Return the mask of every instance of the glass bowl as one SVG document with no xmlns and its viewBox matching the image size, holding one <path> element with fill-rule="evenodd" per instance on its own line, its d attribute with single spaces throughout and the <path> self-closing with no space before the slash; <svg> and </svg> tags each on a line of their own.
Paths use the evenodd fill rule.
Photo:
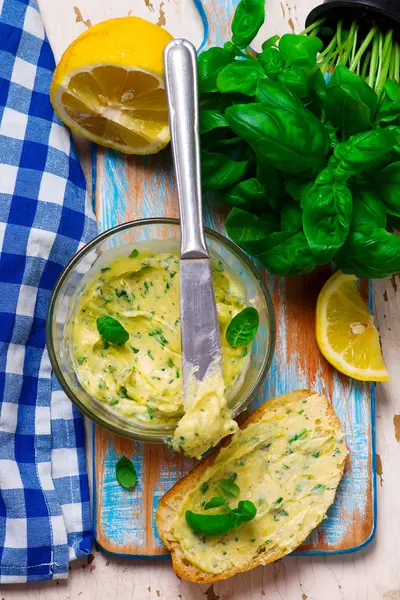
<svg viewBox="0 0 400 600">
<path fill-rule="evenodd" d="M 170 426 L 161 428 L 133 422 L 117 413 L 113 409 L 90 396 L 80 383 L 75 372 L 65 334 L 65 327 L 83 288 L 106 264 L 120 255 L 120 247 L 124 245 L 133 246 L 137 244 L 155 251 L 163 252 L 174 251 L 179 253 L 180 233 L 180 225 L 178 219 L 158 218 L 138 220 L 117 226 L 99 235 L 80 250 L 65 268 L 57 282 L 50 301 L 46 327 L 47 344 L 52 367 L 64 391 L 74 404 L 87 416 L 101 426 L 123 437 L 148 442 L 165 442 L 173 433 L 174 427 Z M 249 369 L 246 374 L 243 385 L 230 404 L 235 417 L 246 408 L 255 397 L 264 381 L 270 366 L 275 346 L 275 320 L 271 298 L 264 282 L 254 266 L 240 248 L 220 234 L 209 229 L 205 229 L 206 240 L 211 255 L 217 255 L 241 280 L 245 289 L 246 297 L 259 312 L 260 323 L 256 338 L 253 342 Z"/>
</svg>

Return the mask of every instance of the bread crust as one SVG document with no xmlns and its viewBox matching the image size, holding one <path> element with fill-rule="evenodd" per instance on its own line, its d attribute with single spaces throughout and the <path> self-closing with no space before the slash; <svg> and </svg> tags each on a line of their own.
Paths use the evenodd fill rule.
<svg viewBox="0 0 400 600">
<path fill-rule="evenodd" d="M 171 553 L 173 568 L 179 577 L 196 583 L 211 583 L 229 578 L 238 573 L 247 571 L 259 566 L 275 562 L 287 554 L 285 550 L 278 549 L 267 556 L 261 555 L 257 558 L 252 557 L 242 568 L 233 568 L 222 573 L 208 573 L 189 562 L 181 550 L 179 542 L 172 537 L 171 529 L 176 513 L 184 495 L 194 489 L 208 467 L 213 464 L 221 448 L 228 445 L 232 436 L 223 441 L 207 458 L 202 461 L 182 479 L 175 484 L 160 500 L 156 514 L 156 524 L 161 539 L 166 547 Z M 302 400 L 316 394 L 306 389 L 296 391 L 282 395 L 266 402 L 257 409 L 245 420 L 239 429 L 245 429 L 248 425 L 261 421 L 265 413 L 286 402 L 297 399 Z M 324 396 L 318 396 L 326 402 L 327 418 L 334 429 L 341 432 L 341 424 L 332 406 Z M 344 460 L 339 477 L 343 475 L 345 464 Z M 304 538 L 308 536 L 312 528 Z"/>
</svg>

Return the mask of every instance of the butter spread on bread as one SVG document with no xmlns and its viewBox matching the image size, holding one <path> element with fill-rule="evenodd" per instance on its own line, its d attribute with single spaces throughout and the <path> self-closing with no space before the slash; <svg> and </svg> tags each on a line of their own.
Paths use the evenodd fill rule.
<svg viewBox="0 0 400 600">
<path fill-rule="evenodd" d="M 304 389 L 274 399 L 264 404 L 249 417 L 240 430 L 231 437 L 230 443 L 213 453 L 178 483 L 161 499 L 157 513 L 157 524 L 160 535 L 167 548 L 171 550 L 174 569 L 180 577 L 199 582 L 212 582 L 278 559 L 296 549 L 324 517 L 335 496 L 336 490 L 343 473 L 347 452 L 339 421 L 326 398 Z M 236 474 L 235 482 L 240 488 L 240 500 L 250 500 L 258 507 L 255 518 L 224 534 L 205 536 L 194 532 L 185 521 L 186 510 L 204 514 L 204 504 L 216 495 L 219 481 Z M 223 507 L 207 510 L 206 514 L 221 514 Z M 227 497 L 232 508 L 237 505 L 238 498 Z"/>
</svg>

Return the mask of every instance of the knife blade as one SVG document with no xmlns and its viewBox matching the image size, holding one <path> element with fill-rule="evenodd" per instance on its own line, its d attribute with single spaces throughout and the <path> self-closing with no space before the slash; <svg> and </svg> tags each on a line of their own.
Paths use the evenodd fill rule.
<svg viewBox="0 0 400 600">
<path fill-rule="evenodd" d="M 194 376 L 201 382 L 212 364 L 213 375 L 222 376 L 222 368 L 220 335 L 212 279 L 212 271 L 203 229 L 199 147 L 198 113 L 197 60 L 195 48 L 186 40 L 178 39 L 173 41 L 166 47 L 164 55 L 165 76 L 173 159 L 177 185 L 181 226 L 180 295 L 183 389 L 184 397 L 189 379 Z"/>
</svg>

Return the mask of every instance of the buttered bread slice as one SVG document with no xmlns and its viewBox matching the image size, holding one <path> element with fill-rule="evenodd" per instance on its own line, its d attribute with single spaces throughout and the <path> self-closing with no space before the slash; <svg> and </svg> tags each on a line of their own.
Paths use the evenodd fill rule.
<svg viewBox="0 0 400 600">
<path fill-rule="evenodd" d="M 338 419 L 326 398 L 306 390 L 300 390 L 270 400 L 255 411 L 221 449 L 215 451 L 180 481 L 160 500 L 156 520 L 161 539 L 172 554 L 173 568 L 180 577 L 195 582 L 204 583 L 217 581 L 247 570 L 278 560 L 298 547 L 325 516 L 334 499 L 337 487 L 343 474 L 345 462 L 348 453 Z M 205 535 L 194 531 L 186 521 L 186 510 L 199 514 L 216 515 L 233 508 L 242 500 L 250 500 L 258 510 L 255 517 L 220 535 Z M 234 481 L 241 493 L 236 498 L 227 494 L 227 505 L 204 510 L 209 500 L 221 494 L 221 480 Z"/>
</svg>

